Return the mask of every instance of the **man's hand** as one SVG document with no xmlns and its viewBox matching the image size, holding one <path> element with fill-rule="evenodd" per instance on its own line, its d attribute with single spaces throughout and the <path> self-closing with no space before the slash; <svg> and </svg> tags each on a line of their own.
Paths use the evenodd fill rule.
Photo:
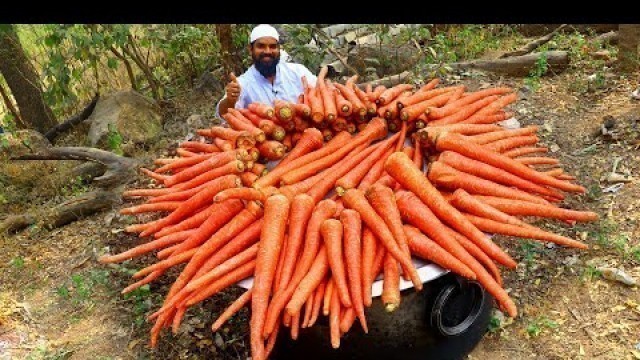
<svg viewBox="0 0 640 360">
<path fill-rule="evenodd" d="M 230 82 L 226 85 L 225 89 L 226 93 L 226 98 L 234 104 L 238 99 L 240 94 L 241 88 L 241 87 L 234 73 L 230 73 Z"/>
</svg>

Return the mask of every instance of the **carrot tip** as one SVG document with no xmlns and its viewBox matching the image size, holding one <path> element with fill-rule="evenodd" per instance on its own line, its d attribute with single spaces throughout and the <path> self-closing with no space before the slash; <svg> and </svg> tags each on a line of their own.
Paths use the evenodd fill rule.
<svg viewBox="0 0 640 360">
<path fill-rule="evenodd" d="M 385 305 L 385 311 L 391 313 L 389 312 L 394 312 L 399 306 L 399 305 L 394 303 L 390 303 Z"/>
</svg>

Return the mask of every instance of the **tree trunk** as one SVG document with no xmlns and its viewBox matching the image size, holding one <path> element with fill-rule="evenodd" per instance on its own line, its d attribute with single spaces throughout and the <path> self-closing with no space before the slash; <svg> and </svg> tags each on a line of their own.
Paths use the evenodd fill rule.
<svg viewBox="0 0 640 360">
<path fill-rule="evenodd" d="M 231 72 L 236 72 L 236 68 L 235 68 L 232 54 L 234 53 L 233 45 L 231 24 L 216 24 L 215 26 L 217 38 L 220 43 L 221 49 L 222 63 L 224 70 L 226 76 Z"/>
<path fill-rule="evenodd" d="M 44 101 L 41 84 L 38 75 L 24 52 L 15 30 L 14 25 L 0 25 L 0 72 L 4 77 L 14 97 L 18 107 L 22 121 L 29 126 L 43 134 L 52 127 L 56 125 L 56 120 L 50 108 Z"/>
<path fill-rule="evenodd" d="M 638 47 L 640 43 L 640 24 L 620 24 L 618 34 L 618 44 L 619 48 L 617 64 L 619 71 L 629 73 L 634 71 L 638 68 L 639 62 L 638 51 Z"/>
</svg>

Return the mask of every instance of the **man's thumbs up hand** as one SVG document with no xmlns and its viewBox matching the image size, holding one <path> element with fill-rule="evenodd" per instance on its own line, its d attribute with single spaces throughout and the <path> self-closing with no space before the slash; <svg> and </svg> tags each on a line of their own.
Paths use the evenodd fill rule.
<svg viewBox="0 0 640 360">
<path fill-rule="evenodd" d="M 241 91 L 241 87 L 237 79 L 237 78 L 233 72 L 231 72 L 229 76 L 230 80 L 231 81 L 227 84 L 225 89 L 226 93 L 226 97 L 231 101 L 235 103 L 238 99 Z"/>
</svg>

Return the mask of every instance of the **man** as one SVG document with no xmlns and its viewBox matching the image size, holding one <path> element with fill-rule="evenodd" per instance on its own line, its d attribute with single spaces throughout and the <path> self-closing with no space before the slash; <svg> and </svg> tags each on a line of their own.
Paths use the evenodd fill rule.
<svg viewBox="0 0 640 360">
<path fill-rule="evenodd" d="M 316 77 L 303 65 L 281 60 L 281 54 L 285 52 L 280 48 L 279 35 L 275 28 L 266 24 L 262 24 L 255 27 L 251 32 L 249 49 L 254 64 L 245 72 L 238 77 L 231 73 L 229 82 L 225 88 L 225 96 L 217 103 L 216 114 L 219 118 L 232 107 L 239 108 L 246 108 L 251 102 L 260 102 L 272 105 L 276 98 L 291 102 L 297 102 L 298 96 L 304 91 L 301 79 L 304 75 L 310 86 L 315 86 Z"/>
</svg>

